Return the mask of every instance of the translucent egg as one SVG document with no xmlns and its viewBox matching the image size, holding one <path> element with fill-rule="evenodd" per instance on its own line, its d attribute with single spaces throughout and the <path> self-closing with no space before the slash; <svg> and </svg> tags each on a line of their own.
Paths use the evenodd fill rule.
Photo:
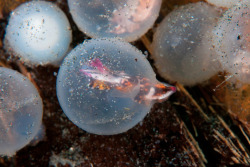
<svg viewBox="0 0 250 167">
<path fill-rule="evenodd" d="M 1 67 L 0 68 L 0 130 L 0 155 L 6 155 L 10 156 L 13 155 L 20 149 L 27 145 L 38 133 L 41 128 L 41 123 L 43 110 L 42 101 L 37 90 L 34 86 L 29 80 L 19 73 L 13 70 Z"/>
<path fill-rule="evenodd" d="M 175 92 L 175 87 L 158 82 L 154 73 L 149 63 L 144 55 L 134 47 L 128 43 L 115 39 L 93 39 L 85 43 L 79 45 L 68 54 L 60 68 L 57 80 L 57 95 L 61 106 L 64 112 L 73 123 L 84 130 L 91 133 L 103 135 L 108 135 L 122 133 L 133 127 L 145 117 L 150 110 L 152 105 L 156 102 L 160 102 L 166 100 L 171 94 Z"/>
<path fill-rule="evenodd" d="M 155 62 L 155 65 L 160 75 L 166 79 L 179 82 L 185 85 L 191 86 L 206 80 L 217 73 L 219 68 L 219 64 L 213 51 L 210 37 L 213 26 L 216 24 L 216 20 L 220 14 L 216 9 L 202 2 L 194 3 L 183 6 L 167 15 L 155 32 L 152 46 L 153 50 L 153 58 Z"/>
<path fill-rule="evenodd" d="M 67 52 L 72 38 L 70 25 L 68 20 L 63 12 L 54 4 L 50 2 L 40 1 L 31 1 L 23 4 L 14 10 L 11 14 L 8 25 L 6 29 L 5 40 L 5 49 L 9 52 L 15 55 L 20 57 L 22 61 L 24 61 L 30 64 L 38 65 L 51 64 L 58 65 L 63 59 Z"/>
<path fill-rule="evenodd" d="M 91 0 L 93 1 L 85 0 L 68 0 L 68 4 L 72 15 L 74 20 L 81 31 L 94 38 L 101 37 L 118 37 L 122 38 L 127 41 L 133 41 L 139 38 L 149 30 L 153 25 L 155 21 L 158 16 L 162 0 Z"/>
<path fill-rule="evenodd" d="M 235 77 L 239 80 L 244 83 L 250 83 L 250 1 L 239 4 L 229 9 L 220 20 L 218 24 L 214 30 L 214 44 L 215 48 L 219 55 L 220 60 L 224 69 L 229 72 Z"/>
<path fill-rule="evenodd" d="M 206 0 L 207 2 L 218 7 L 221 7 L 228 8 L 236 4 L 241 1 L 248 1 L 246 0 Z"/>
</svg>

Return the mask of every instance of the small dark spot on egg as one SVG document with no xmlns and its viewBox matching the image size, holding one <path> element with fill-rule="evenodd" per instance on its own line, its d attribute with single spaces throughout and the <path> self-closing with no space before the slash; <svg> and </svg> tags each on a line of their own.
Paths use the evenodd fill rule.
<svg viewBox="0 0 250 167">
<path fill-rule="evenodd" d="M 239 34 L 237 37 L 237 40 L 240 40 L 241 38 L 241 36 Z"/>
</svg>

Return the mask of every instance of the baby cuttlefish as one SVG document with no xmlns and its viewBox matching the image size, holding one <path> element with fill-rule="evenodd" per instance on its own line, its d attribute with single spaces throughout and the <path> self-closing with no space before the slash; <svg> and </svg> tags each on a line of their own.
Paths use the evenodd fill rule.
<svg viewBox="0 0 250 167">
<path fill-rule="evenodd" d="M 90 133 L 101 135 L 112 135 L 122 133 L 132 128 L 137 124 L 142 121 L 144 117 L 148 114 L 155 103 L 160 102 L 167 99 L 170 95 L 176 91 L 175 87 L 163 84 L 158 81 L 154 72 L 150 64 L 143 53 L 128 42 L 115 38 L 99 38 L 89 40 L 75 47 L 67 56 L 61 66 L 57 78 L 57 97 L 62 108 L 67 117 L 76 125 L 80 128 Z"/>
<path fill-rule="evenodd" d="M 80 72 L 87 76 L 91 78 L 90 84 L 88 86 L 94 89 L 105 90 L 115 89 L 121 92 L 122 93 L 132 92 L 134 90 L 138 88 L 139 89 L 138 94 L 135 95 L 133 100 L 141 104 L 150 104 L 150 102 L 154 101 L 161 102 L 167 100 L 169 96 L 176 92 L 176 88 L 173 86 L 167 84 L 159 83 L 161 82 L 155 83 L 157 84 L 151 82 L 148 78 L 144 78 L 137 76 L 131 76 L 122 71 L 112 71 L 105 66 L 104 66 L 100 60 L 100 59 L 96 58 L 96 59 L 91 60 L 88 67 L 92 67 L 90 68 L 85 69 L 85 68 L 80 69 Z"/>
<path fill-rule="evenodd" d="M 160 2 L 156 0 L 139 0 L 138 4 L 136 6 L 134 0 L 128 0 L 127 5 L 121 7 L 117 10 L 114 10 L 113 13 L 113 18 L 112 16 L 109 20 L 113 23 L 117 24 L 117 26 L 115 26 L 113 30 L 109 31 L 116 34 L 121 34 L 129 32 L 130 33 L 135 31 L 136 30 L 140 29 L 140 23 L 153 16 L 152 15 L 153 8 Z"/>
</svg>

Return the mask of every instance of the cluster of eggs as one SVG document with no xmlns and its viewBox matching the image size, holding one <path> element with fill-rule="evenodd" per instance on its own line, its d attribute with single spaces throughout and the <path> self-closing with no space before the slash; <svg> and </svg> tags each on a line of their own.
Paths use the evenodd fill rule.
<svg viewBox="0 0 250 167">
<path fill-rule="evenodd" d="M 97 0 L 90 1 L 84 0 L 68 0 L 70 12 L 79 29 L 94 39 L 86 41 L 70 51 L 70 44 L 72 39 L 70 24 L 65 15 L 57 6 L 50 2 L 40 1 L 32 1 L 21 5 L 12 12 L 7 28 L 4 42 L 6 51 L 17 56 L 29 65 L 44 65 L 48 64 L 61 65 L 59 71 L 56 84 L 58 100 L 64 112 L 73 123 L 90 133 L 105 135 L 118 134 L 126 131 L 134 126 L 143 119 L 155 102 L 161 102 L 165 100 L 176 91 L 175 87 L 157 81 L 155 74 L 145 56 L 137 49 L 127 42 L 136 41 L 152 27 L 159 13 L 162 0 L 127 0 L 123 1 Z M 249 0 L 238 3 L 243 7 L 233 6 L 218 20 L 221 15 L 221 10 L 202 2 L 187 5 L 179 8 L 168 15 L 157 28 L 152 45 L 152 56 L 159 74 L 168 80 L 177 81 L 186 85 L 193 85 L 208 79 L 219 71 L 222 63 L 226 70 L 237 71 L 238 79 L 249 83 L 249 32 L 248 28 L 249 12 Z M 5 135 L 0 137 L 0 146 L 5 145 L 6 149 L 0 150 L 0 155 L 11 155 L 31 141 L 38 132 L 41 125 L 42 111 L 42 104 L 39 95 L 33 85 L 16 72 L 2 68 L 0 68 L 0 76 L 6 77 L 1 84 L 0 102 L 2 107 L 0 111 L 0 129 Z M 241 39 L 227 46 L 228 40 L 235 40 L 234 37 L 230 38 L 231 33 Z M 24 99 L 15 99 L 23 90 L 27 95 Z M 237 58 L 231 58 L 231 56 L 237 55 Z M 20 124 L 25 120 L 25 125 Z M 18 81 L 13 82 L 15 77 Z M 228 21 L 230 15 L 232 19 Z"/>
<path fill-rule="evenodd" d="M 139 0 L 135 1 L 130 0 L 117 2 L 113 1 L 74 1 L 68 1 L 71 13 L 79 28 L 88 35 L 96 39 L 89 40 L 79 45 L 71 51 L 63 61 L 63 59 L 69 50 L 69 46 L 72 38 L 70 25 L 64 13 L 54 3 L 43 1 L 33 1 L 22 4 L 11 13 L 4 40 L 5 48 L 10 54 L 17 56 L 29 66 L 50 64 L 55 65 L 61 65 L 57 78 L 57 94 L 60 105 L 67 116 L 79 127 L 91 133 L 97 134 L 108 135 L 121 133 L 126 131 L 134 126 L 144 118 L 155 102 L 161 102 L 167 99 L 170 95 L 176 91 L 174 86 L 158 82 L 155 75 L 145 56 L 136 48 L 126 41 L 132 41 L 138 39 L 152 26 L 158 15 L 161 4 L 161 0 L 146 1 Z M 42 109 L 41 99 L 35 87 L 25 78 L 21 74 L 5 68 L 1 68 L 0 77 L 6 77 L 1 84 L 1 89 L 4 93 L 0 95 L 1 100 L 0 121 L 0 131 L 2 131 L 0 138 L 1 155 L 13 155 L 18 150 L 30 142 L 41 129 Z M 23 94 L 22 98 L 17 94 Z M 85 8 L 81 11 L 79 8 Z M 7 75 L 5 71 L 9 71 Z"/>
<path fill-rule="evenodd" d="M 222 16 L 222 10 L 203 2 L 194 3 L 183 6 L 175 10 L 168 14 L 158 27 L 154 36 L 153 44 L 153 58 L 155 62 L 155 65 L 160 75 L 166 79 L 179 82 L 185 85 L 191 86 L 204 81 L 208 79 L 220 71 L 224 70 L 230 73 L 242 83 L 250 83 L 250 50 L 249 52 L 250 44 L 249 37 L 250 35 L 249 26 L 250 14 L 250 0 L 246 0 L 244 1 L 234 1 L 234 5 L 230 4 L 233 2 L 216 1 L 215 5 L 226 7 L 226 5 L 231 6 Z"/>
<path fill-rule="evenodd" d="M 70 24 L 66 16 L 61 9 L 52 3 L 44 1 L 32 1 L 21 5 L 12 12 L 6 29 L 5 42 L 5 48 L 8 52 L 20 57 L 23 62 L 34 65 L 45 65 L 47 64 L 60 65 L 63 59 L 67 53 L 72 39 Z M 91 1 L 85 0 L 68 0 L 69 8 L 74 20 L 79 28 L 81 30 L 89 36 L 93 38 L 99 38 L 104 37 L 108 38 L 113 37 L 118 37 L 130 42 L 140 38 L 144 34 L 152 27 L 155 21 L 158 16 L 161 4 L 161 0 L 127 0 L 123 1 L 95 0 Z"/>
</svg>

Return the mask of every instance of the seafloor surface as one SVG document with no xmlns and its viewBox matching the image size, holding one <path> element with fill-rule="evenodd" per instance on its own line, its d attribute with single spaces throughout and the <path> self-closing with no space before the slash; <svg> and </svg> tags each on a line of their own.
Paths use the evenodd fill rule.
<svg viewBox="0 0 250 167">
<path fill-rule="evenodd" d="M 111 136 L 100 136 L 87 133 L 76 126 L 65 116 L 57 101 L 56 92 L 56 76 L 58 69 L 51 66 L 30 68 L 13 58 L 4 52 L 2 42 L 4 35 L 6 25 L 8 20 L 9 12 L 25 0 L 0 0 L 0 66 L 2 66 L 14 69 L 22 73 L 35 83 L 42 97 L 44 106 L 44 114 L 43 121 L 45 128 L 45 138 L 38 143 L 24 148 L 19 151 L 12 158 L 4 157 L 0 158 L 0 166 L 8 167 L 11 166 L 21 166 L 25 167 L 32 166 L 81 166 L 85 167 L 98 166 L 102 167 L 109 166 L 203 166 L 247 166 L 250 162 L 250 139 L 249 141 L 250 133 L 248 123 L 249 119 L 250 99 L 249 94 L 250 90 L 249 85 L 244 85 L 240 88 L 234 88 L 230 82 L 223 82 L 225 79 L 223 73 L 213 77 L 204 85 L 200 85 L 190 88 L 185 88 L 181 85 L 176 83 L 171 83 L 177 86 L 178 90 L 168 101 L 160 104 L 155 104 L 151 111 L 143 121 L 134 128 L 123 134 Z M 87 38 L 84 34 L 79 31 L 73 22 L 68 10 L 66 0 L 54 0 L 66 13 L 70 20 L 73 32 L 73 42 L 71 46 L 73 47 Z M 162 10 L 158 19 L 154 27 L 172 10 L 178 5 L 181 5 L 196 1 L 194 0 L 163 0 Z M 150 44 L 152 40 L 152 35 L 154 28 L 139 40 L 132 43 L 138 48 L 149 53 L 149 60 L 153 64 L 150 58 Z M 160 77 L 159 80 L 164 81 Z"/>
</svg>

